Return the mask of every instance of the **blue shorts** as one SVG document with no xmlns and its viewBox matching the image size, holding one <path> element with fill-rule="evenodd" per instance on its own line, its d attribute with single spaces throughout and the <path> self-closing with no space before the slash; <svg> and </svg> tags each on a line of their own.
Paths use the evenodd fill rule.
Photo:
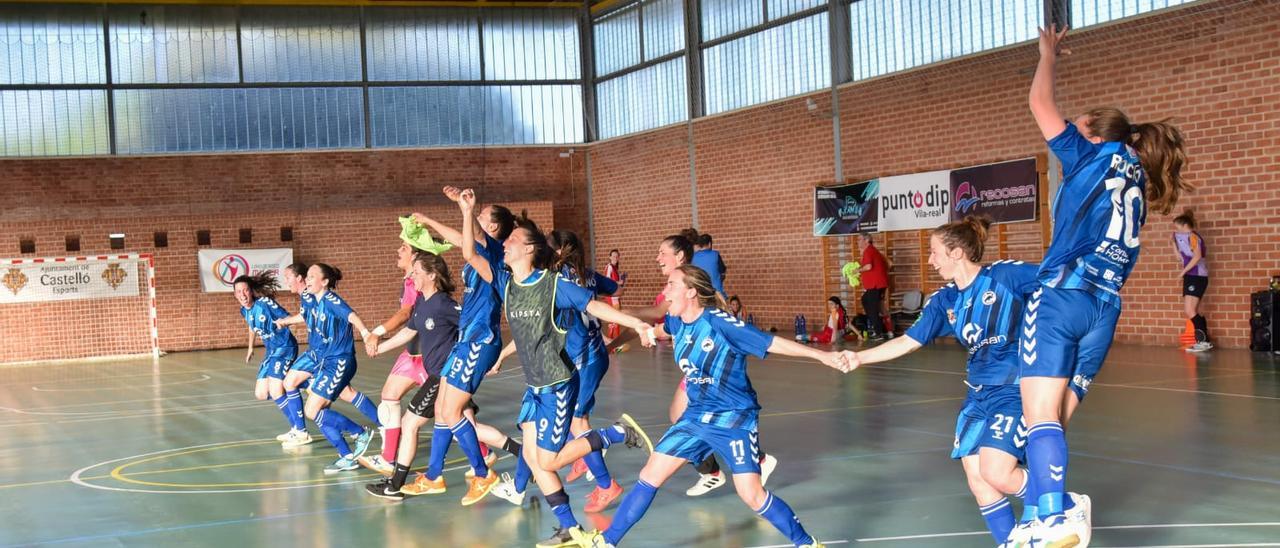
<svg viewBox="0 0 1280 548">
<path fill-rule="evenodd" d="M 344 356 L 335 356 L 323 358 L 318 371 L 313 378 L 309 391 L 314 395 L 329 401 L 336 401 L 337 397 L 349 384 L 356 374 L 357 362 L 354 354 Z"/>
<path fill-rule="evenodd" d="M 1100 370 L 1113 340 L 1120 309 L 1098 299 L 1087 291 L 1041 287 L 1028 298 L 1020 339 L 1021 377 L 1046 377 L 1070 379 L 1070 387 L 1079 399 L 1083 400 L 1094 377 Z"/>
<path fill-rule="evenodd" d="M 307 373 L 314 376 L 319 367 L 320 363 L 316 357 L 314 351 L 309 350 L 300 354 L 290 367 L 290 371 L 297 371 Z"/>
<path fill-rule="evenodd" d="M 577 398 L 577 402 L 573 414 L 575 418 L 590 416 L 596 402 L 595 394 L 601 382 L 609 367 L 609 354 L 605 349 L 602 353 L 589 351 L 585 355 L 584 362 L 578 366 L 578 374 L 580 385 Z"/>
<path fill-rule="evenodd" d="M 488 372 L 496 363 L 501 350 L 500 345 L 468 342 L 459 342 L 454 347 L 449 357 L 445 360 L 444 379 L 451 385 L 470 394 L 474 395 Z"/>
<path fill-rule="evenodd" d="M 298 350 L 297 346 L 286 346 L 284 347 L 268 349 L 265 356 L 260 365 L 257 376 L 258 381 L 265 378 L 270 378 L 282 380 L 289 370 L 291 365 L 297 356 Z"/>
<path fill-rule="evenodd" d="M 574 436 L 568 432 L 570 417 L 578 392 L 578 380 L 576 375 L 567 380 L 547 387 L 535 388 L 529 386 L 524 394 L 517 423 L 521 425 L 532 422 L 536 430 L 537 438 L 536 447 L 558 453 L 565 443 Z"/>
<path fill-rule="evenodd" d="M 1024 462 L 1028 430 L 1022 419 L 1022 403 L 1019 385 L 987 385 L 978 390 L 970 390 L 957 418 L 954 447 L 951 458 L 956 459 L 977 455 L 981 447 L 990 447 L 1014 456 L 1020 462 Z"/>
<path fill-rule="evenodd" d="M 751 473 L 759 474 L 761 470 L 759 464 L 760 456 L 757 429 L 746 429 L 721 427 L 690 420 L 682 417 L 664 435 L 655 447 L 655 452 L 687 460 L 694 463 L 702 462 L 712 452 L 716 453 L 729 467 L 733 474 Z"/>
</svg>

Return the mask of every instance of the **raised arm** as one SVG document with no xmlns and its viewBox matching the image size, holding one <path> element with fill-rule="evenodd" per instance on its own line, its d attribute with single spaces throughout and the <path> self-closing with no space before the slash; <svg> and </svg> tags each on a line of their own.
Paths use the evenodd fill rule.
<svg viewBox="0 0 1280 548">
<path fill-rule="evenodd" d="M 460 246 L 463 252 L 464 259 L 475 269 L 478 275 L 487 282 L 493 282 L 493 270 L 487 259 L 475 251 L 475 224 L 472 220 L 475 203 L 475 194 L 470 188 L 461 193 L 458 202 L 464 218 L 463 222 L 462 239 Z"/>
<path fill-rule="evenodd" d="M 1055 97 L 1056 62 L 1059 54 L 1068 55 L 1070 51 L 1062 48 L 1061 43 L 1067 32 L 1065 27 L 1059 32 L 1055 24 L 1046 29 L 1039 29 L 1039 48 L 1040 56 L 1029 93 L 1030 108 L 1044 138 L 1049 140 L 1061 134 L 1066 128 L 1066 124 L 1056 104 Z"/>
<path fill-rule="evenodd" d="M 438 234 L 442 238 L 456 247 L 460 245 L 462 238 L 461 232 L 439 222 L 421 213 L 416 212 L 412 214 L 414 222 L 426 226 Z"/>
</svg>

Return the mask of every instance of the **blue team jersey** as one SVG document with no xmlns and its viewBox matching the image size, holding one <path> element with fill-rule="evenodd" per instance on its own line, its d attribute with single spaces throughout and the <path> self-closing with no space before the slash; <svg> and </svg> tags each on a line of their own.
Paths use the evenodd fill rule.
<svg viewBox="0 0 1280 548">
<path fill-rule="evenodd" d="M 715 290 L 722 295 L 726 295 L 723 284 L 724 270 L 724 264 L 720 254 L 714 250 L 703 250 L 695 252 L 691 263 L 701 269 L 707 272 Z"/>
<path fill-rule="evenodd" d="M 417 344 L 413 352 L 422 357 L 424 370 L 433 377 L 439 377 L 445 363 L 457 340 L 459 317 L 459 308 L 455 301 L 446 293 L 436 291 L 429 300 L 419 294 L 413 306 L 412 313 L 407 327 L 414 330 L 417 334 L 412 344 Z"/>
<path fill-rule="evenodd" d="M 297 341 L 288 327 L 277 327 L 274 322 L 279 319 L 286 318 L 291 315 L 273 299 L 262 295 L 255 301 L 250 308 L 242 308 L 241 313 L 249 328 L 262 340 L 265 347 L 269 349 L 297 347 Z"/>
<path fill-rule="evenodd" d="M 300 313 L 305 321 L 307 329 L 307 339 L 309 351 L 314 353 L 318 356 L 323 352 L 324 342 L 320 333 L 312 328 L 311 319 L 318 301 L 311 293 L 304 291 L 299 294 L 300 302 Z"/>
<path fill-rule="evenodd" d="M 906 332 L 906 336 L 923 345 L 949 333 L 968 351 L 967 380 L 971 386 L 1015 384 L 1019 378 L 1019 331 L 1027 296 L 1038 287 L 1037 274 L 1038 266 L 1017 261 L 999 261 L 983 268 L 970 285 L 961 290 L 953 283 L 949 283 L 930 296 L 919 318 Z"/>
<path fill-rule="evenodd" d="M 306 319 L 312 344 L 318 339 L 320 347 L 313 347 L 318 358 L 339 357 L 355 355 L 354 335 L 348 318 L 353 311 L 342 298 L 332 291 L 326 291 L 322 297 L 313 297 L 313 303 L 308 312 Z"/>
<path fill-rule="evenodd" d="M 501 345 L 500 327 L 502 312 L 500 304 L 501 296 L 493 284 L 482 279 L 470 264 L 465 264 L 462 271 L 464 291 L 460 321 L 461 334 L 460 341 L 465 342 Z M 504 256 L 502 243 L 484 233 L 485 245 L 476 244 L 476 251 L 489 262 L 491 269 L 495 274 L 504 269 Z"/>
<path fill-rule="evenodd" d="M 1063 180 L 1054 199 L 1053 210 L 1054 229 L 1051 243 L 1040 267 L 1040 282 L 1049 287 L 1084 290 L 1117 307 L 1121 306 L 1119 292 L 1137 261 L 1140 247 L 1138 234 L 1146 219 L 1145 189 L 1147 177 L 1134 150 L 1126 144 L 1119 142 L 1091 143 L 1068 121 L 1065 130 L 1047 143 L 1062 164 Z"/>
<path fill-rule="evenodd" d="M 727 428 L 756 429 L 760 407 L 746 370 L 748 355 L 764 358 L 774 336 L 762 332 L 721 310 L 708 308 L 696 320 L 686 324 L 677 316 L 667 315 L 664 320 L 665 329 L 673 338 L 674 358 L 684 374 L 689 404 L 681 419 Z"/>
<path fill-rule="evenodd" d="M 566 350 L 571 357 L 576 359 L 589 351 L 606 352 L 599 320 L 584 311 L 564 310 L 562 314 L 577 314 L 579 318 L 558 318 L 557 325 L 570 325 L 574 327 L 566 335 Z M 613 295 L 617 290 L 616 282 L 589 269 L 581 283 L 574 283 L 591 292 L 593 296 L 602 296 Z M 565 265 L 561 271 L 562 280 L 577 280 L 573 267 Z"/>
</svg>

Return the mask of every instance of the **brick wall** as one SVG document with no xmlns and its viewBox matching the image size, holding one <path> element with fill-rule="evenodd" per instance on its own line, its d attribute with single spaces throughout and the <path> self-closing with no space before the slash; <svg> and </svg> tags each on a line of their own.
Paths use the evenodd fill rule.
<svg viewBox="0 0 1280 548">
<path fill-rule="evenodd" d="M 345 280 L 338 290 L 366 320 L 381 322 L 398 306 L 400 275 L 394 265 L 400 214 L 420 210 L 452 226 L 460 226 L 461 213 L 438 192 L 443 181 L 475 186 L 482 202 L 499 201 L 518 211 L 525 207 L 542 226 L 568 226 L 586 230 L 584 155 L 560 158 L 558 148 L 474 150 L 345 152 L 87 159 L 16 160 L 0 162 L 6 184 L 0 186 L 0 243 L 4 257 L 65 256 L 65 236 L 80 236 L 82 256 L 109 252 L 108 233 L 126 233 L 126 251 L 156 254 L 160 346 L 167 351 L 232 347 L 245 344 L 245 330 L 232 295 L 200 293 L 196 262 L 196 230 L 211 230 L 211 248 L 293 247 L 296 260 L 329 262 L 343 270 Z M 119 313 L 120 303 L 97 302 L 76 307 L 65 304 L 7 305 L 0 317 L 0 346 L 6 362 L 97 355 L 99 346 L 117 347 L 114 324 L 137 312 Z M 20 255 L 17 243 L 26 237 L 35 239 L 36 254 Z M 153 232 L 168 232 L 169 248 L 154 249 Z M 253 229 L 253 244 L 239 244 L 239 229 Z M 280 227 L 293 227 L 293 243 L 280 243 Z M 460 253 L 447 254 L 456 277 L 461 266 Z M 296 298 L 281 295 L 281 303 L 296 311 Z"/>
<path fill-rule="evenodd" d="M 1270 275 L 1280 273 L 1280 59 L 1280 2 L 1222 1 L 1078 32 L 1068 38 L 1073 54 L 1060 63 L 1058 101 L 1067 115 L 1101 104 L 1122 107 L 1137 121 L 1171 117 L 1187 133 L 1189 164 L 1183 175 L 1202 188 L 1178 205 L 1196 208 L 1208 246 L 1212 279 L 1203 309 L 1220 346 L 1248 346 L 1248 292 L 1264 287 Z M 691 126 L 696 155 L 698 221 L 704 231 L 713 234 L 728 266 L 727 289 L 740 295 L 760 323 L 788 331 L 794 313 L 822 314 L 821 248 L 811 234 L 812 186 L 832 183 L 834 159 L 829 92 L 811 94 L 818 108 L 809 112 L 805 96 L 695 121 Z M 963 167 L 1036 155 L 1046 151 L 1025 101 L 1037 55 L 1033 44 L 840 88 L 843 170 L 849 180 Z M 633 278 L 628 305 L 649 300 L 659 289 L 652 258 L 660 238 L 692 223 L 688 164 L 688 126 L 677 126 L 591 145 L 591 173 L 597 250 L 620 247 Z M 1170 246 L 1171 217 L 1152 214 L 1143 233 L 1145 253 L 1124 291 L 1125 309 L 1117 334 L 1120 341 L 1173 344 L 1182 328 L 1180 286 L 1175 276 L 1181 268 Z M 919 262 L 912 234 L 894 234 L 893 245 L 904 263 Z M 1011 241 L 1037 240 L 1038 224 L 1010 225 Z M 1042 252 L 1021 244 L 1010 255 L 1037 261 Z M 905 274 L 894 278 L 902 290 L 919 277 Z"/>
</svg>

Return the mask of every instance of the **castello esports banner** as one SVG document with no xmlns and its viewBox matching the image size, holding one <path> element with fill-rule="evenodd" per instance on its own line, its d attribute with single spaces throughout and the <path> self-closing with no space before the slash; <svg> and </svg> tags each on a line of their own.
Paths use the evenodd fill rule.
<svg viewBox="0 0 1280 548">
<path fill-rule="evenodd" d="M 873 180 L 837 187 L 815 188 L 814 215 L 814 236 L 831 236 L 848 235 L 863 232 L 875 232 L 878 228 L 878 216 L 877 199 L 879 192 L 879 180 Z"/>
</svg>

